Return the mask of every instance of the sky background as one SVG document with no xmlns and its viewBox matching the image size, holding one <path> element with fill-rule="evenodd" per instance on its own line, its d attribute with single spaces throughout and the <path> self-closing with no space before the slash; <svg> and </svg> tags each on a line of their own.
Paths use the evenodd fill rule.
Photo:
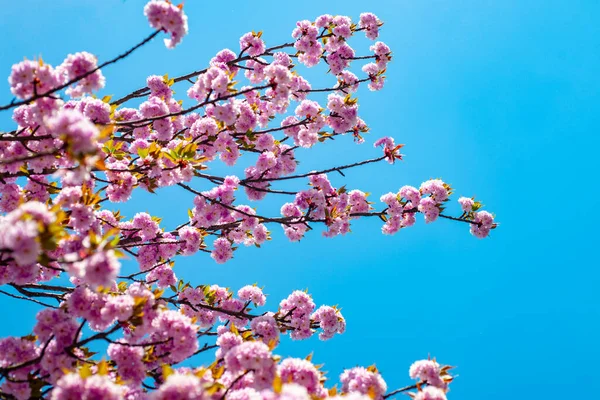
<svg viewBox="0 0 600 400">
<path fill-rule="evenodd" d="M 267 308 L 272 309 L 293 290 L 308 288 L 317 304 L 339 304 L 349 326 L 346 333 L 326 342 L 284 340 L 277 354 L 304 357 L 314 350 L 314 362 L 324 364 L 332 385 L 344 368 L 376 363 L 391 390 L 409 384 L 408 368 L 414 360 L 434 355 L 439 362 L 458 366 L 449 399 L 466 400 L 589 398 L 590 383 L 597 381 L 600 326 L 600 264 L 597 257 L 599 192 L 597 182 L 600 110 L 600 3 L 593 1 L 512 0 L 494 1 L 320 1 L 284 2 L 257 1 L 209 2 L 188 0 L 185 5 L 190 33 L 175 50 L 167 50 L 158 39 L 115 66 L 104 69 L 108 86 L 100 93 L 121 96 L 144 85 L 146 75 L 168 73 L 175 76 L 203 68 L 216 52 L 226 47 L 239 51 L 238 37 L 251 30 L 262 30 L 268 46 L 288 41 L 297 20 L 312 19 L 323 13 L 348 15 L 356 19 L 362 11 L 374 12 L 386 23 L 379 38 L 391 47 L 395 58 L 387 70 L 387 84 L 382 92 L 359 91 L 360 116 L 372 127 L 365 144 L 356 146 L 348 136 L 297 154 L 302 172 L 378 156 L 381 150 L 371 147 L 376 138 L 389 135 L 406 144 L 404 161 L 392 166 L 383 163 L 346 171 L 346 177 L 332 176 L 335 185 L 371 192 L 373 200 L 406 184 L 417 186 L 426 179 L 440 177 L 453 186 L 457 195 L 477 196 L 502 224 L 485 241 L 470 236 L 467 225 L 445 220 L 426 225 L 420 217 L 417 225 L 390 237 L 380 234 L 381 220 L 354 221 L 352 234 L 332 239 L 321 238 L 319 227 L 299 243 L 288 243 L 278 226 L 272 226 L 274 240 L 259 248 L 241 248 L 226 265 L 217 265 L 206 254 L 177 260 L 176 275 L 195 284 L 214 283 L 235 288 L 256 282 L 269 294 Z M 142 11 L 145 0 L 3 1 L 0 17 L 0 75 L 8 76 L 12 64 L 41 54 L 47 63 L 59 65 L 67 54 L 86 50 L 105 60 L 129 48 L 151 32 Z M 161 190 L 157 196 L 140 193 L 121 210 L 130 217 L 137 211 L 148 211 L 163 218 L 165 226 L 172 228 L 184 220 L 193 198 L 178 188 Z M 35 306 L 1 298 L 0 336 L 28 334 L 34 324 Z M 333 84 L 322 65 L 307 73 L 316 88 Z M 286 199 L 272 198 L 253 205 L 266 214 L 275 214 Z M 6 80 L 0 83 L 0 104 L 12 100 Z M 0 130 L 14 129 L 9 113 L 1 113 Z M 363 38 L 355 42 L 358 55 L 368 54 L 368 43 Z M 239 173 L 240 168 L 232 170 L 214 164 L 214 174 Z M 454 201 L 447 212 L 460 214 Z M 195 182 L 195 188 L 208 189 L 205 182 Z M 297 181 L 294 188 L 306 188 L 306 181 Z M 176 96 L 183 97 L 186 88 L 181 86 Z M 254 160 L 245 155 L 243 166 Z"/>
</svg>

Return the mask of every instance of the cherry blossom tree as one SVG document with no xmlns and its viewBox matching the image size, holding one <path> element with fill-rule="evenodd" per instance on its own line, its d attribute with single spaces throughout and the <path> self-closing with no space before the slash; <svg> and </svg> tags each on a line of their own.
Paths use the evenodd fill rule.
<svg viewBox="0 0 600 400">
<path fill-rule="evenodd" d="M 189 30 L 183 8 L 166 1 L 152 0 L 143 8 L 153 32 L 118 57 L 101 63 L 89 52 L 70 53 L 60 65 L 52 66 L 39 59 L 15 63 L 8 79 L 14 100 L 0 109 L 11 114 L 17 128 L 0 135 L 0 294 L 41 305 L 31 336 L 0 338 L 0 397 L 10 399 L 306 399 L 313 398 L 384 399 L 405 392 L 416 400 L 444 400 L 452 378 L 450 367 L 427 358 L 411 365 L 406 388 L 389 388 L 375 367 L 356 367 L 343 372 L 336 387 L 310 359 L 277 357 L 276 349 L 283 335 L 299 341 L 316 334 L 324 341 L 344 332 L 347 324 L 338 307 L 318 306 L 307 292 L 295 291 L 265 312 L 266 297 L 256 284 L 234 289 L 178 280 L 174 266 L 177 256 L 211 257 L 215 265 L 229 261 L 240 246 L 269 246 L 270 229 L 282 229 L 289 241 L 300 241 L 312 229 L 327 237 L 346 234 L 357 218 L 381 218 L 383 234 L 390 235 L 413 225 L 421 213 L 426 224 L 442 219 L 464 224 L 473 236 L 483 239 L 497 226 L 492 215 L 475 198 L 459 197 L 456 216 L 444 211 L 454 190 L 440 179 L 425 181 L 418 187 L 404 186 L 371 202 L 364 191 L 333 186 L 327 174 L 378 162 L 399 163 L 403 146 L 387 136 L 374 141 L 376 157 L 317 171 L 299 171 L 296 150 L 336 139 L 365 143 L 368 126 L 359 116 L 355 90 L 364 83 L 372 92 L 384 89 L 386 65 L 393 59 L 390 48 L 378 39 L 382 22 L 372 13 L 362 13 L 356 23 L 346 16 L 321 15 L 315 21 L 299 20 L 288 43 L 265 44 L 259 31 L 242 35 L 237 51 L 226 49 L 216 54 L 205 68 L 176 77 L 148 76 L 144 86 L 118 99 L 93 95 L 106 84 L 102 71 L 163 35 L 166 47 L 177 47 Z M 187 218 L 175 227 L 162 226 L 160 217 L 143 212 L 127 217 L 117 210 L 119 203 L 129 202 L 134 189 L 158 194 L 169 185 L 194 194 Z M 310 67 L 324 68 L 331 77 L 330 87 L 313 87 L 300 73 Z M 243 176 L 211 174 L 211 162 L 231 166 L 246 162 Z M 265 215 L 258 206 L 266 196 L 281 199 L 281 215 Z M 350 43 L 356 34 L 375 41 L 368 49 L 355 50 Z M 214 354 L 214 360 L 185 367 L 201 353 Z M 193 102 L 188 108 L 174 95 L 174 85 Z M 298 182 L 296 191 L 277 188 L 282 181 Z M 245 198 L 250 205 L 241 203 L 235 196 Z"/>
</svg>

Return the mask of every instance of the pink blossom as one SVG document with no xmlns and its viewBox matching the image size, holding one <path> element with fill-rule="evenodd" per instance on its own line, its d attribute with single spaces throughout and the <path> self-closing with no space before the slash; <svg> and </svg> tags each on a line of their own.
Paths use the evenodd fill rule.
<svg viewBox="0 0 600 400">
<path fill-rule="evenodd" d="M 311 325 L 311 314 L 315 308 L 315 304 L 312 299 L 307 293 L 300 291 L 295 291 L 285 299 L 280 302 L 280 315 L 289 315 L 290 321 L 289 325 L 295 329 L 291 334 L 292 339 L 304 339 L 310 337 L 312 333 L 310 325 Z"/>
<path fill-rule="evenodd" d="M 365 30 L 365 33 L 368 39 L 375 40 L 378 36 L 378 30 L 381 23 L 375 15 L 371 13 L 361 13 L 359 21 L 359 27 Z"/>
<path fill-rule="evenodd" d="M 399 197 L 406 199 L 407 201 L 412 203 L 413 204 L 419 204 L 419 203 L 421 199 L 421 194 L 419 190 L 414 187 L 406 185 L 401 188 L 398 193 Z"/>
<path fill-rule="evenodd" d="M 22 99 L 45 93 L 62 84 L 61 74 L 51 66 L 40 61 L 26 60 L 12 66 L 11 73 L 9 77 L 9 83 L 11 91 L 14 95 Z"/>
<path fill-rule="evenodd" d="M 47 127 L 48 131 L 51 135 L 64 141 L 68 144 L 71 151 L 75 154 L 83 154 L 94 153 L 97 149 L 96 145 L 99 131 L 80 111 L 65 109 L 58 112 L 57 115 L 51 118 L 47 122 Z"/>
<path fill-rule="evenodd" d="M 9 212 L 17 208 L 21 199 L 21 187 L 14 183 L 8 183 L 0 186 L 0 211 Z"/>
<path fill-rule="evenodd" d="M 243 340 L 241 336 L 227 330 L 222 331 L 224 332 L 219 332 L 219 336 L 215 344 L 220 347 L 219 348 L 216 353 L 216 357 L 219 359 L 223 358 L 231 349 L 243 343 Z"/>
<path fill-rule="evenodd" d="M 413 400 L 448 400 L 444 391 L 436 387 L 429 386 L 420 390 L 413 398 Z"/>
<path fill-rule="evenodd" d="M 198 341 L 196 335 L 199 326 L 193 324 L 190 318 L 174 310 L 166 310 L 159 313 L 157 317 L 152 322 L 152 326 L 154 330 L 150 337 L 152 341 L 164 343 L 155 346 L 155 351 L 157 355 L 161 355 L 164 361 L 175 363 L 180 362 L 191 356 L 198 348 Z"/>
<path fill-rule="evenodd" d="M 157 391 L 153 392 L 151 396 L 151 400 L 173 400 L 177 399 L 184 400 L 201 400 L 205 399 L 203 387 L 199 378 L 191 374 L 186 374 L 174 373 L 176 374 L 169 375 L 165 382 L 159 387 Z"/>
<path fill-rule="evenodd" d="M 106 302 L 101 310 L 101 314 L 103 319 L 109 321 L 126 321 L 132 316 L 134 304 L 134 298 L 130 295 L 124 294 L 122 295 L 110 296 L 106 298 Z"/>
<path fill-rule="evenodd" d="M 218 263 L 223 263 L 227 261 L 233 257 L 233 251 L 230 243 L 227 239 L 223 238 L 218 238 L 213 242 L 214 249 L 211 254 L 211 257 Z"/>
<path fill-rule="evenodd" d="M 56 384 L 52 392 L 51 400 L 69 400 L 74 398 L 83 399 L 95 399 L 118 400 L 122 398 L 121 390 L 121 386 L 116 384 L 110 380 L 109 376 L 105 375 L 94 375 L 84 379 L 77 374 L 70 373 L 63 376 Z"/>
<path fill-rule="evenodd" d="M 255 57 L 261 55 L 265 50 L 265 46 L 264 41 L 260 38 L 260 34 L 257 34 L 253 32 L 248 32 L 241 37 L 239 43 L 240 41 L 240 50 L 245 51 L 251 56 Z"/>
<path fill-rule="evenodd" d="M 75 80 L 87 74 L 86 78 L 79 79 L 75 85 L 67 89 L 66 93 L 72 97 L 76 98 L 86 94 L 103 88 L 105 84 L 105 79 L 101 71 L 97 67 L 97 58 L 93 55 L 87 52 L 79 52 L 68 56 L 58 68 L 59 72 L 65 75 L 67 81 Z"/>
<path fill-rule="evenodd" d="M 108 345 L 107 353 L 112 360 L 116 363 L 118 372 L 122 380 L 138 384 L 146 378 L 146 367 L 142 360 L 144 353 L 144 348 L 137 346 L 131 346 L 124 342 L 122 344 L 112 343 Z"/>
<path fill-rule="evenodd" d="M 146 282 L 151 283 L 156 282 L 158 288 L 165 288 L 177 284 L 177 278 L 172 268 L 168 264 L 163 264 L 153 269 L 147 274 L 146 278 Z"/>
<path fill-rule="evenodd" d="M 321 383 L 322 375 L 310 361 L 297 358 L 286 358 L 278 365 L 278 372 L 283 382 L 299 384 L 305 388 L 309 394 L 318 397 L 325 397 L 327 393 Z"/>
<path fill-rule="evenodd" d="M 110 286 L 114 281 L 120 269 L 120 263 L 117 259 L 113 250 L 95 252 L 83 260 L 74 264 L 71 270 L 80 272 L 76 276 L 88 283 L 93 287 L 102 286 Z"/>
<path fill-rule="evenodd" d="M 0 224 L 4 231 L 0 238 L 0 244 L 4 247 L 12 250 L 12 257 L 18 266 L 25 266 L 35 263 L 41 252 L 41 246 L 38 239 L 39 231 L 38 225 L 35 221 L 29 220 L 20 220 L 10 223 Z"/>
<path fill-rule="evenodd" d="M 440 213 L 439 207 L 435 200 L 431 197 L 425 197 L 420 200 L 418 207 L 419 212 L 424 213 L 426 223 L 434 222 L 438 217 Z"/>
<path fill-rule="evenodd" d="M 440 377 L 441 369 L 439 364 L 432 360 L 427 359 L 418 361 L 412 364 L 409 370 L 409 375 L 411 379 L 418 379 L 423 382 L 425 382 L 429 385 L 434 386 L 438 388 L 444 389 L 447 387 L 447 383 Z"/>
<path fill-rule="evenodd" d="M 243 301 L 249 301 L 253 302 L 257 306 L 262 306 L 266 303 L 266 298 L 262 291 L 259 287 L 251 285 L 247 285 L 238 290 L 238 297 Z"/>
<path fill-rule="evenodd" d="M 439 179 L 433 179 L 422 183 L 420 189 L 421 193 L 426 194 L 430 194 L 433 199 L 438 203 L 442 203 L 448 199 L 450 193 L 449 186 Z"/>
<path fill-rule="evenodd" d="M 356 367 L 345 371 L 341 374 L 340 379 L 342 386 L 342 391 L 348 393 L 357 392 L 363 394 L 369 394 L 374 400 L 381 400 L 387 389 L 386 383 L 378 373 L 369 371 L 362 367 Z"/>
<path fill-rule="evenodd" d="M 139 234 L 142 240 L 145 241 L 151 240 L 155 238 L 160 230 L 158 223 L 152 219 L 152 218 L 148 213 L 140 212 L 135 215 L 132 221 L 133 228 L 139 229 Z"/>
<path fill-rule="evenodd" d="M 172 91 L 165 81 L 164 77 L 156 75 L 152 75 L 147 78 L 146 82 L 147 86 L 150 90 L 152 96 L 156 96 L 165 100 L 169 100 L 172 95 Z"/>
<path fill-rule="evenodd" d="M 254 342 L 246 342 L 242 343 L 228 351 L 225 357 L 225 364 L 228 370 L 233 374 L 240 373 L 247 371 L 251 371 L 254 378 L 254 388 L 259 389 L 270 388 L 275 375 L 276 370 L 275 363 L 271 357 L 271 353 L 267 345 L 261 342 L 256 341 Z"/>
<path fill-rule="evenodd" d="M 151 0 L 144 8 L 144 14 L 147 17 L 151 27 L 159 30 L 163 30 L 169 34 L 170 34 L 170 38 L 165 40 L 165 44 L 167 48 L 173 48 L 180 43 L 182 39 L 188 32 L 187 16 L 183 12 L 182 7 L 178 7 L 166 1 L 158 0 Z"/>
<path fill-rule="evenodd" d="M 332 16 L 328 14 L 324 14 L 316 18 L 315 22 L 315 26 L 320 29 L 325 28 L 329 26 L 333 20 L 333 16 Z"/>
<path fill-rule="evenodd" d="M 460 204 L 463 211 L 464 212 L 468 213 L 472 211 L 474 204 L 474 200 L 471 198 L 464 197 L 460 197 L 458 200 L 459 204 Z"/>
<path fill-rule="evenodd" d="M 491 230 L 495 228 L 494 218 L 492 214 L 486 211 L 480 211 L 475 214 L 474 223 L 475 224 L 471 224 L 470 230 L 473 235 L 478 238 L 484 238 L 488 236 Z"/>
<path fill-rule="evenodd" d="M 250 327 L 251 327 L 253 333 L 258 339 L 267 344 L 273 341 L 278 344 L 279 340 L 279 329 L 273 313 L 269 313 L 252 319 Z"/>
<path fill-rule="evenodd" d="M 199 249 L 202 243 L 202 237 L 199 230 L 190 226 L 186 226 L 179 229 L 178 233 L 181 240 L 185 241 L 185 243 L 181 244 L 181 253 L 184 255 L 191 255 L 196 253 Z"/>
<path fill-rule="evenodd" d="M 311 319 L 314 321 L 319 323 L 319 327 L 323 330 L 319 335 L 320 340 L 326 340 L 332 338 L 337 333 L 341 334 L 345 332 L 346 324 L 345 320 L 338 309 L 328 306 L 321 306 L 312 314 Z"/>
</svg>

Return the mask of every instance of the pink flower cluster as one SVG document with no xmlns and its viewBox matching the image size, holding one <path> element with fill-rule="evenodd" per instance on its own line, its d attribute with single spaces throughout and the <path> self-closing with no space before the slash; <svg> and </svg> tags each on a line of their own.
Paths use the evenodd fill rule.
<svg viewBox="0 0 600 400">
<path fill-rule="evenodd" d="M 367 194 L 359 190 L 353 190 L 349 192 L 342 190 L 336 190 L 330 183 L 326 174 L 310 175 L 309 180 L 313 188 L 305 191 L 298 192 L 294 202 L 284 204 L 281 209 L 281 214 L 288 219 L 282 226 L 287 237 L 292 241 L 299 241 L 304 235 L 308 228 L 305 222 L 307 218 L 324 220 L 328 230 L 322 234 L 327 237 L 348 233 L 350 229 L 350 220 L 370 210 L 370 203 L 366 200 Z M 304 214 L 302 210 L 308 210 Z"/>
<path fill-rule="evenodd" d="M 325 28 L 332 34 L 327 39 L 325 45 L 325 49 L 328 53 L 326 59 L 332 73 L 337 75 L 345 68 L 349 66 L 351 60 L 354 56 L 354 50 L 348 45 L 347 41 L 353 33 L 354 29 L 354 25 L 349 17 L 341 16 L 322 15 L 318 17 L 315 24 L 319 28 Z"/>
<path fill-rule="evenodd" d="M 205 395 L 201 380 L 193 374 L 176 373 L 168 376 L 165 382 L 161 385 L 157 391 L 153 392 L 150 398 L 153 400 L 173 400 L 177 399 L 186 400 L 202 400 L 206 398 Z"/>
<path fill-rule="evenodd" d="M 358 104 L 347 97 L 345 98 L 335 94 L 330 94 L 328 97 L 327 108 L 330 112 L 327 121 L 334 133 L 344 133 L 354 129 L 360 121 L 358 117 Z"/>
<path fill-rule="evenodd" d="M 175 285 L 177 282 L 177 277 L 174 272 L 171 266 L 170 266 L 165 263 L 161 263 L 161 265 L 154 267 L 150 270 L 146 276 L 146 282 L 150 284 L 155 283 L 158 288 L 166 288 Z"/>
<path fill-rule="evenodd" d="M 30 201 L 19 206 L 5 216 L 0 216 L 0 248 L 9 255 L 8 259 L 0 265 L 0 284 L 11 283 L 22 284 L 35 282 L 44 279 L 44 274 L 49 272 L 36 263 L 43 252 L 43 248 L 40 237 L 56 219 L 55 213 L 49 211 L 47 205 L 34 201 Z M 50 274 L 48 278 L 52 278 L 56 274 Z"/>
<path fill-rule="evenodd" d="M 312 314 L 311 318 L 313 321 L 318 323 L 322 331 L 319 335 L 320 340 L 327 340 L 332 338 L 337 333 L 341 334 L 345 332 L 346 322 L 341 313 L 341 312 L 333 307 L 327 306 L 321 306 Z"/>
<path fill-rule="evenodd" d="M 386 222 L 382 229 L 383 234 L 394 234 L 402 228 L 414 225 L 415 221 L 415 215 L 418 211 L 424 215 L 426 223 L 434 222 L 444 208 L 443 204 L 447 202 L 452 192 L 452 188 L 440 179 L 433 179 L 422 183 L 420 189 L 410 186 L 403 186 L 398 193 L 387 193 L 379 199 L 388 206 L 385 211 L 386 217 Z M 491 229 L 497 228 L 493 215 L 486 211 L 474 212 L 481 207 L 481 203 L 475 201 L 471 198 L 462 197 L 458 200 L 463 211 L 462 221 L 470 224 L 471 233 L 478 238 L 483 238 L 488 236 Z"/>
<path fill-rule="evenodd" d="M 106 173 L 107 180 L 111 182 L 106 189 L 106 195 L 111 202 L 124 202 L 128 201 L 134 188 L 138 183 L 137 179 L 129 170 L 127 163 L 118 161 L 106 163 L 108 169 Z"/>
<path fill-rule="evenodd" d="M 33 331 L 40 343 L 46 343 L 52 338 L 59 348 L 71 345 L 76 337 L 78 330 L 78 324 L 75 318 L 63 309 L 51 309 L 47 308 L 38 312 L 36 316 L 37 321 Z"/>
<path fill-rule="evenodd" d="M 97 251 L 90 255 L 86 256 L 83 260 L 72 263 L 69 267 L 68 271 L 71 276 L 79 278 L 80 282 L 84 282 L 94 288 L 99 286 L 110 287 L 114 282 L 120 270 L 121 265 L 112 249 L 107 251 Z"/>
<path fill-rule="evenodd" d="M 278 366 L 278 373 L 283 382 L 294 383 L 303 386 L 307 391 L 309 395 L 319 398 L 327 397 L 327 393 L 321 382 L 323 378 L 322 374 L 318 370 L 310 361 L 296 358 L 286 358 Z"/>
<path fill-rule="evenodd" d="M 139 346 L 132 346 L 125 342 L 121 343 L 123 344 L 113 343 L 109 344 L 107 351 L 108 356 L 116 363 L 118 372 L 121 379 L 128 382 L 139 384 L 146 378 L 146 366 L 142 360 L 144 353 L 143 347 Z"/>
<path fill-rule="evenodd" d="M 195 307 L 201 304 L 207 304 L 205 297 L 204 291 L 202 287 L 194 288 L 188 287 L 179 293 L 178 298 L 190 304 L 183 304 L 181 310 L 183 314 L 191 318 L 195 318 L 197 323 L 201 329 L 205 329 L 214 325 L 217 321 L 218 313 L 201 307 Z M 212 295 L 213 303 L 215 304 L 220 301 L 224 300 L 229 297 L 228 291 L 223 288 L 223 290 L 215 284 L 208 292 Z"/>
<path fill-rule="evenodd" d="M 394 139 L 390 137 L 383 137 L 374 142 L 374 147 L 382 146 L 384 151 L 384 155 L 387 160 L 390 164 L 394 163 L 396 159 L 402 160 L 402 155 L 398 152 L 404 145 L 396 145 Z"/>
<path fill-rule="evenodd" d="M 260 316 L 256 318 L 252 319 L 250 327 L 254 336 L 263 342 L 267 344 L 273 341 L 276 345 L 279 341 L 279 328 L 277 322 L 274 317 L 273 313 L 267 313 L 267 314 Z"/>
<path fill-rule="evenodd" d="M 420 193 L 423 195 L 429 194 L 429 197 L 423 197 L 420 201 L 418 207 L 419 212 L 424 213 L 426 224 L 435 221 L 438 217 L 440 213 L 440 208 L 443 202 L 447 201 L 448 197 L 451 192 L 451 190 L 449 186 L 439 179 L 432 179 L 421 184 Z"/>
<path fill-rule="evenodd" d="M 70 109 L 63 109 L 47 121 L 47 131 L 54 137 L 63 140 L 67 145 L 70 151 L 76 155 L 80 155 L 94 153 L 98 150 L 97 143 L 99 132 L 95 125 L 79 111 Z"/>
<path fill-rule="evenodd" d="M 70 96 L 75 98 L 94 91 L 101 89 L 105 86 L 105 79 L 101 71 L 97 67 L 97 58 L 93 55 L 87 52 L 78 52 L 80 53 L 70 54 L 58 68 L 58 71 L 66 76 L 66 81 L 73 81 L 87 74 L 84 78 L 79 79 L 75 86 L 68 88 L 66 92 Z"/>
<path fill-rule="evenodd" d="M 87 96 L 77 100 L 72 100 L 65 103 L 63 109 L 77 110 L 87 117 L 93 124 L 106 124 L 110 123 L 111 119 L 110 115 L 111 111 L 110 105 L 102 100 Z"/>
<path fill-rule="evenodd" d="M 195 83 L 188 89 L 187 96 L 200 102 L 204 101 L 209 97 L 209 93 L 217 98 L 228 93 L 229 85 L 231 81 L 229 73 L 226 66 L 221 64 L 216 65 L 211 67 L 205 72 L 199 75 Z M 226 122 L 230 122 L 230 126 L 234 123 L 235 116 L 232 109 L 222 108 L 224 106 L 219 106 L 222 107 L 215 110 L 220 118 Z M 201 131 L 202 126 L 200 126 Z"/>
<path fill-rule="evenodd" d="M 397 194 L 393 193 L 388 193 L 380 197 L 380 200 L 387 205 L 386 213 L 388 218 L 381 231 L 385 234 L 393 234 L 397 232 L 402 228 L 414 225 L 415 221 L 415 207 L 419 204 L 421 196 L 419 190 L 411 186 L 403 186 Z M 405 201 L 400 202 L 404 197 Z"/>
<path fill-rule="evenodd" d="M 296 39 L 294 46 L 299 53 L 298 61 L 309 67 L 317 65 L 320 61 L 323 52 L 323 48 L 321 44 L 318 40 L 319 32 L 319 26 L 316 26 L 308 20 L 305 20 L 297 22 L 297 26 L 292 33 L 292 37 Z"/>
<path fill-rule="evenodd" d="M 219 359 L 223 358 L 231 349 L 243 343 L 243 340 L 241 336 L 229 330 L 224 326 L 220 326 L 217 331 L 218 333 L 218 338 L 216 344 L 219 348 L 216 353 L 216 358 Z"/>
<path fill-rule="evenodd" d="M 342 392 L 356 392 L 371 396 L 375 400 L 381 400 L 387 389 L 387 385 L 379 373 L 367 369 L 362 367 L 357 367 L 344 371 L 341 375 L 340 380 L 342 384 Z"/>
<path fill-rule="evenodd" d="M 26 361 L 35 360 L 41 350 L 35 344 L 35 342 L 24 338 L 8 337 L 0 340 L 0 369 L 20 364 Z M 30 398 L 31 390 L 27 381 L 29 372 L 35 370 L 35 365 L 16 369 L 8 373 L 9 380 L 5 380 L 0 386 L 2 392 L 15 397 L 20 400 L 24 400 Z"/>
<path fill-rule="evenodd" d="M 180 239 L 185 242 L 181 245 L 181 255 L 192 255 L 196 253 L 200 248 L 203 240 L 199 229 L 187 226 L 186 226 L 179 229 L 178 234 Z"/>
<path fill-rule="evenodd" d="M 191 356 L 198 348 L 198 341 L 196 335 L 199 326 L 194 324 L 190 318 L 174 310 L 167 310 L 159 313 L 157 317 L 152 322 L 152 326 L 155 330 L 150 336 L 151 342 L 163 342 L 155 346 L 156 356 L 160 356 L 163 362 L 172 363 L 177 363 L 182 361 Z"/>
<path fill-rule="evenodd" d="M 495 228 L 494 218 L 492 214 L 486 211 L 480 211 L 475 214 L 474 221 L 473 219 L 474 224 L 471 224 L 471 233 L 475 236 L 479 238 L 484 238 L 488 236 L 491 230 Z"/>
<path fill-rule="evenodd" d="M 461 197 L 458 200 L 459 204 L 460 204 L 463 211 L 463 212 L 468 213 L 472 211 L 474 204 L 475 203 L 473 198 Z"/>
<path fill-rule="evenodd" d="M 85 286 L 78 286 L 69 296 L 66 302 L 69 312 L 74 316 L 86 319 L 91 329 L 97 331 L 101 331 L 107 328 L 116 321 L 126 322 L 132 315 L 134 304 L 134 298 L 130 295 L 126 294 L 118 295 L 109 295 L 96 292 Z"/>
<path fill-rule="evenodd" d="M 246 167 L 245 173 L 247 184 L 245 187 L 245 194 L 252 200 L 260 200 L 264 198 L 270 185 L 270 181 L 291 173 L 295 171 L 297 163 L 293 149 L 290 146 L 283 144 L 276 146 L 269 143 L 262 143 L 267 147 L 259 157 L 255 166 Z M 270 143 L 272 138 L 268 138 L 265 134 L 265 137 Z"/>
<path fill-rule="evenodd" d="M 263 306 L 266 301 L 266 297 L 263 293 L 262 289 L 254 285 L 247 285 L 238 290 L 238 296 L 240 300 L 247 302 L 252 302 L 256 306 Z"/>
<path fill-rule="evenodd" d="M 166 78 L 162 76 L 155 75 L 151 75 L 146 79 L 147 86 L 151 92 L 151 96 L 160 98 L 166 101 L 170 100 L 173 92 L 169 85 L 165 80 Z"/>
<path fill-rule="evenodd" d="M 230 241 L 227 239 L 222 237 L 217 239 L 213 242 L 214 251 L 212 251 L 211 256 L 217 263 L 224 263 L 233 257 L 233 250 Z"/>
<path fill-rule="evenodd" d="M 413 398 L 413 400 L 448 400 L 444 391 L 436 387 L 429 386 L 421 389 Z"/>
<path fill-rule="evenodd" d="M 163 233 L 157 238 L 148 243 L 154 243 L 140 246 L 138 251 L 137 258 L 138 263 L 142 271 L 148 271 L 157 266 L 158 263 L 162 260 L 168 260 L 178 252 L 179 248 L 178 242 L 173 234 L 166 232 L 168 233 Z M 169 272 L 163 269 L 161 273 L 167 273 Z"/>
<path fill-rule="evenodd" d="M 294 291 L 285 299 L 280 302 L 280 309 L 278 315 L 289 317 L 289 326 L 295 329 L 290 333 L 291 339 L 304 339 L 310 337 L 312 333 L 311 326 L 311 314 L 315 308 L 315 304 L 312 299 L 307 293 L 300 291 Z"/>
<path fill-rule="evenodd" d="M 25 99 L 45 93 L 62 84 L 61 74 L 51 66 L 40 61 L 26 60 L 12 66 L 11 73 L 8 79 L 11 91 L 17 98 Z"/>
<path fill-rule="evenodd" d="M 359 21 L 359 27 L 364 30 L 366 35 L 369 39 L 373 40 L 377 39 L 379 32 L 379 27 L 383 24 L 374 14 L 370 13 L 361 13 Z"/>
<path fill-rule="evenodd" d="M 105 79 L 102 73 L 97 67 L 97 58 L 86 51 L 68 55 L 61 65 L 56 68 L 44 63 L 41 59 L 37 61 L 26 60 L 12 66 L 11 74 L 9 78 L 9 83 L 12 93 L 19 98 L 26 99 L 47 93 L 71 81 L 77 80 L 76 84 L 66 90 L 67 95 L 74 97 L 80 97 L 84 94 L 101 89 L 105 84 Z M 34 104 L 34 108 L 46 107 L 60 103 L 51 98 L 39 98 Z"/>
<path fill-rule="evenodd" d="M 182 12 L 182 6 L 175 6 L 168 1 L 156 0 L 151 0 L 144 8 L 144 15 L 147 17 L 151 27 L 159 30 L 163 30 L 170 34 L 170 38 L 165 40 L 165 44 L 167 48 L 173 48 L 180 43 L 182 39 L 188 32 L 187 16 Z"/>
<path fill-rule="evenodd" d="M 241 375 L 243 372 L 252 371 L 254 389 L 263 389 L 270 388 L 276 373 L 276 366 L 268 346 L 262 342 L 258 341 L 253 342 L 244 342 L 233 348 L 225 354 L 225 364 L 228 370 L 233 374 Z"/>
<path fill-rule="evenodd" d="M 149 214 L 144 212 L 141 212 L 136 214 L 133 218 L 132 223 L 132 227 L 138 230 L 138 234 L 143 241 L 155 239 L 160 231 L 159 225 Z"/>
<path fill-rule="evenodd" d="M 387 67 L 388 62 L 392 61 L 391 50 L 384 42 L 377 42 L 369 48 L 375 53 L 375 62 L 367 64 L 362 68 L 363 72 L 367 73 L 371 81 L 368 86 L 372 90 L 381 90 L 383 87 L 385 79 L 384 73 Z"/>
<path fill-rule="evenodd" d="M 422 382 L 425 382 L 429 385 L 434 386 L 441 389 L 447 389 L 447 383 L 443 380 L 441 376 L 442 372 L 440 365 L 434 360 L 427 359 L 418 361 L 412 364 L 409 370 L 409 375 L 411 379 L 418 379 Z"/>
<path fill-rule="evenodd" d="M 108 375 L 93 375 L 84 379 L 78 374 L 70 373 L 63 376 L 56 384 L 51 395 L 51 400 L 63 400 L 80 399 L 89 400 L 94 399 L 119 400 L 123 398 L 123 386 L 118 385 L 111 380 Z"/>
<path fill-rule="evenodd" d="M 254 57 L 262 55 L 265 51 L 266 47 L 264 41 L 260 38 L 262 33 L 249 32 L 240 37 L 240 50 L 246 52 L 251 56 Z"/>
</svg>

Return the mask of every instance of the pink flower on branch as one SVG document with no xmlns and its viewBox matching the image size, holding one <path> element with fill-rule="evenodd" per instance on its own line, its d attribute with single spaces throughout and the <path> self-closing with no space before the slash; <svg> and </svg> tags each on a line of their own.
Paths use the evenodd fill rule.
<svg viewBox="0 0 600 400">
<path fill-rule="evenodd" d="M 165 40 L 165 45 L 169 48 L 173 48 L 180 43 L 182 39 L 188 32 L 187 16 L 183 12 L 183 3 L 178 6 L 173 5 L 167 0 L 152 0 L 144 7 L 144 13 L 152 27 L 159 30 L 163 30 L 169 34 L 170 38 Z"/>
</svg>

